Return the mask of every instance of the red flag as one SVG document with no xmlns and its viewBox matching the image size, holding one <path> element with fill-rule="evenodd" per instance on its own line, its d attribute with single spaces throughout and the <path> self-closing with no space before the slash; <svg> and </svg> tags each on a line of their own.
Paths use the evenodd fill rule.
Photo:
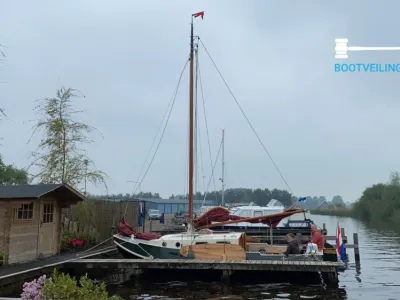
<svg viewBox="0 0 400 300">
<path fill-rule="evenodd" d="M 203 20 L 204 16 L 204 11 L 200 11 L 202 12 L 199 12 L 191 15 L 194 17 L 195 17 L 195 18 L 200 16 Z"/>
</svg>

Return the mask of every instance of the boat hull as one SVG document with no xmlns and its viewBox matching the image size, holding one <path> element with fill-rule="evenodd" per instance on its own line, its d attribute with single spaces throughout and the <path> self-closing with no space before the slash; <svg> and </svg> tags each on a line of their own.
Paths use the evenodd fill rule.
<svg viewBox="0 0 400 300">
<path fill-rule="evenodd" d="M 140 240 L 136 239 L 133 241 L 128 241 L 125 239 L 114 236 L 114 243 L 117 247 L 118 251 L 126 258 L 147 258 L 172 259 L 187 259 L 181 256 L 180 253 L 179 248 L 177 249 L 165 248 L 157 246 L 151 245 L 145 242 L 141 242 Z"/>
<path fill-rule="evenodd" d="M 141 242 L 139 239 L 130 240 L 114 236 L 114 242 L 117 247 L 118 251 L 126 258 L 165 259 L 194 259 L 190 257 L 185 257 L 180 254 L 180 250 L 178 247 L 177 249 L 165 248 L 149 244 L 145 241 Z M 327 259 L 321 254 L 321 255 L 308 256 L 300 254 L 301 255 L 291 255 L 287 256 L 281 255 L 273 255 L 265 254 L 258 252 L 246 252 L 246 260 L 278 260 L 293 261 L 316 260 L 314 259 L 323 260 Z"/>
</svg>

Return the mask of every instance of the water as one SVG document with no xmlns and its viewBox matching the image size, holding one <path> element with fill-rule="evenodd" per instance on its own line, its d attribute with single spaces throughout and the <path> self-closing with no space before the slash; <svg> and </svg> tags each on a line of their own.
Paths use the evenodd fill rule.
<svg viewBox="0 0 400 300">
<path fill-rule="evenodd" d="M 126 299 L 214 299 L 330 299 L 358 299 L 369 300 L 400 299 L 400 236 L 392 232 L 367 229 L 363 224 L 352 218 L 324 216 L 313 216 L 313 220 L 322 228 L 322 223 L 326 223 L 329 235 L 334 235 L 338 221 L 341 227 L 346 229 L 346 234 L 349 238 L 348 242 L 352 243 L 353 232 L 357 232 L 359 236 L 361 263 L 359 267 L 355 265 L 353 249 L 348 249 L 349 261 L 348 271 L 339 274 L 339 288 L 332 288 L 326 287 L 322 284 L 304 286 L 278 283 L 258 284 L 237 284 L 233 286 L 224 286 L 218 281 L 209 283 L 192 281 L 186 282 L 180 282 L 155 283 L 150 281 L 137 284 L 132 280 L 117 286 L 111 286 L 110 291 Z"/>
</svg>

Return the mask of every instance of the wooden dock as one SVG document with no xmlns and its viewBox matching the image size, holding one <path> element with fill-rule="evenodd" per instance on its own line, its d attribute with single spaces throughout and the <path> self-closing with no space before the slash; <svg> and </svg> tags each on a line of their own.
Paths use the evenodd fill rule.
<svg viewBox="0 0 400 300">
<path fill-rule="evenodd" d="M 194 260 L 172 259 L 154 259 L 150 260 L 138 259 L 79 259 L 77 260 L 69 261 L 65 263 L 67 267 L 71 267 L 75 265 L 83 265 L 86 269 L 97 268 L 135 269 L 170 269 L 201 270 L 210 269 L 217 270 L 266 271 L 303 272 L 323 272 L 321 273 L 337 272 L 337 268 L 343 265 L 339 262 L 330 262 L 310 260 L 298 261 L 276 260 L 272 261 L 264 260 Z"/>
<path fill-rule="evenodd" d="M 54 268 L 59 268 L 63 267 L 66 262 L 87 258 L 108 255 L 118 252 L 115 246 L 110 247 L 106 247 L 100 248 L 96 251 L 77 253 L 72 253 L 51 257 L 41 260 L 37 260 L 29 262 L 16 264 L 12 265 L 8 265 L 0 267 L 0 288 L 17 282 L 23 281 L 40 276 L 44 274 L 48 274 L 52 272 Z"/>
<path fill-rule="evenodd" d="M 297 273 L 320 273 L 326 283 L 333 284 L 338 284 L 338 272 L 344 268 L 342 262 L 330 262 L 311 260 L 298 261 L 278 260 L 271 261 L 263 260 L 193 260 L 171 259 L 155 259 L 151 260 L 137 259 L 80 259 L 67 262 L 63 265 L 68 269 L 80 269 L 84 270 L 95 269 L 116 269 L 130 271 L 136 276 L 142 275 L 148 271 L 168 271 L 172 272 L 181 271 L 188 271 L 199 274 L 199 279 L 203 271 L 221 271 L 221 281 L 229 281 L 234 272 L 252 272 L 252 276 L 256 272 L 267 272 L 280 273 L 286 275 Z"/>
</svg>

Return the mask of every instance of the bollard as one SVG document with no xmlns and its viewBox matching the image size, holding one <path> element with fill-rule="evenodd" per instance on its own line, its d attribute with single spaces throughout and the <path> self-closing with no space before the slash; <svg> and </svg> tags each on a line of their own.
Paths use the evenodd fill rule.
<svg viewBox="0 0 400 300">
<path fill-rule="evenodd" d="M 360 262 L 359 244 L 358 235 L 357 233 L 353 233 L 353 238 L 354 250 L 355 262 L 358 263 Z"/>
</svg>

